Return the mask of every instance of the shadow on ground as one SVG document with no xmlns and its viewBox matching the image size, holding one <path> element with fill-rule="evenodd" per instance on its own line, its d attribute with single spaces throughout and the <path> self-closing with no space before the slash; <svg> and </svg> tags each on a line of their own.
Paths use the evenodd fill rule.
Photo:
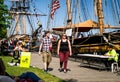
<svg viewBox="0 0 120 82">
<path fill-rule="evenodd" d="M 54 69 L 52 68 L 48 68 L 49 71 L 52 71 Z"/>
<path fill-rule="evenodd" d="M 78 80 L 74 79 L 66 79 L 66 82 L 78 82 Z"/>
<path fill-rule="evenodd" d="M 110 69 L 101 68 L 92 66 L 86 65 L 81 65 L 83 66 L 78 65 L 78 67 L 88 68 L 89 69 L 101 71 L 110 71 Z"/>
</svg>

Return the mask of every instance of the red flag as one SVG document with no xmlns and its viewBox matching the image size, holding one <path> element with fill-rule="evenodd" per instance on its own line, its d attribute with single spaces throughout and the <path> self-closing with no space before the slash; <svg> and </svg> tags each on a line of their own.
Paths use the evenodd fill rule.
<svg viewBox="0 0 120 82">
<path fill-rule="evenodd" d="M 53 19 L 54 14 L 56 10 L 60 7 L 59 0 L 54 0 L 52 4 L 51 15 L 51 19 Z"/>
</svg>

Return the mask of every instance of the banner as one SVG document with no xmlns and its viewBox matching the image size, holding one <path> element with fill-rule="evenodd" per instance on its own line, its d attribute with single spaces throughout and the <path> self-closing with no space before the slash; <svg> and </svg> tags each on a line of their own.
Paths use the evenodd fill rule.
<svg viewBox="0 0 120 82">
<path fill-rule="evenodd" d="M 67 37 L 68 36 L 72 36 L 72 29 L 67 29 L 66 32 Z"/>
<path fill-rule="evenodd" d="M 30 66 L 31 53 L 29 52 L 21 52 L 20 61 L 20 67 L 24 67 L 29 68 Z"/>
</svg>

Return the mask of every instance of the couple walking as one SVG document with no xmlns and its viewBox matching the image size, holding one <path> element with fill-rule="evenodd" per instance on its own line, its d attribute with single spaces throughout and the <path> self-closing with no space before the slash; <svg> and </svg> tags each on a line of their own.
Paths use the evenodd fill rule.
<svg viewBox="0 0 120 82">
<path fill-rule="evenodd" d="M 67 65 L 68 57 L 72 55 L 71 45 L 69 40 L 67 38 L 66 34 L 63 34 L 61 38 L 58 42 L 57 49 L 57 55 L 59 56 L 60 60 L 60 69 L 59 67 L 60 73 L 63 69 L 65 74 L 67 71 Z M 52 59 L 51 48 L 52 50 L 52 42 L 50 38 L 50 33 L 51 32 L 47 31 L 45 32 L 45 36 L 44 36 L 40 45 L 39 51 L 39 55 L 42 55 L 43 58 L 44 70 L 46 73 L 48 70 L 49 65 Z M 64 68 L 63 66 L 64 63 Z"/>
</svg>

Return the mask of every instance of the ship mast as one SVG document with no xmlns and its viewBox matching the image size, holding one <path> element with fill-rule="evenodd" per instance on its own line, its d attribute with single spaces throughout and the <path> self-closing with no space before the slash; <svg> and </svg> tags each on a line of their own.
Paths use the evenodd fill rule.
<svg viewBox="0 0 120 82">
<path fill-rule="evenodd" d="M 36 30 L 34 28 L 31 20 L 30 17 L 35 16 L 47 16 L 45 15 L 39 14 L 35 13 L 35 14 L 30 12 L 30 0 L 11 0 L 12 5 L 10 9 L 10 13 L 11 13 L 13 20 L 11 23 L 11 26 L 9 30 L 8 31 L 8 37 L 13 36 L 11 35 L 22 34 L 27 34 L 28 30 L 29 28 L 30 30 L 30 34 L 34 34 L 32 33 Z"/>
<path fill-rule="evenodd" d="M 71 2 L 70 1 L 72 0 L 66 0 L 67 8 L 68 19 L 67 22 L 67 29 L 70 28 L 71 28 L 72 23 L 72 19 L 71 6 Z M 72 28 L 72 34 L 71 38 L 69 37 L 67 38 L 72 40 L 71 41 L 72 45 L 74 42 L 74 32 Z"/>
<path fill-rule="evenodd" d="M 12 24 L 10 25 L 12 25 L 10 29 L 9 30 L 9 36 L 16 34 L 26 34 L 26 20 L 28 15 L 27 15 L 30 8 L 29 2 L 30 4 L 29 0 L 11 0 L 12 4 L 11 9 L 10 7 L 10 12 L 13 17 L 13 20 L 16 20 L 12 22 Z M 20 33 L 21 30 L 22 33 Z M 33 29 L 32 30 L 33 32 Z"/>
<path fill-rule="evenodd" d="M 67 8 L 68 18 L 67 22 L 67 26 L 72 26 L 71 25 L 72 23 L 72 19 L 71 8 L 70 0 L 66 0 Z M 69 27 L 67 27 L 67 28 L 68 28 Z"/>
<path fill-rule="evenodd" d="M 102 6 L 102 0 L 97 0 L 97 5 L 96 3 L 97 9 L 98 21 L 98 25 L 100 29 L 100 34 L 103 35 L 104 29 L 103 25 L 104 27 L 104 19 Z"/>
</svg>

